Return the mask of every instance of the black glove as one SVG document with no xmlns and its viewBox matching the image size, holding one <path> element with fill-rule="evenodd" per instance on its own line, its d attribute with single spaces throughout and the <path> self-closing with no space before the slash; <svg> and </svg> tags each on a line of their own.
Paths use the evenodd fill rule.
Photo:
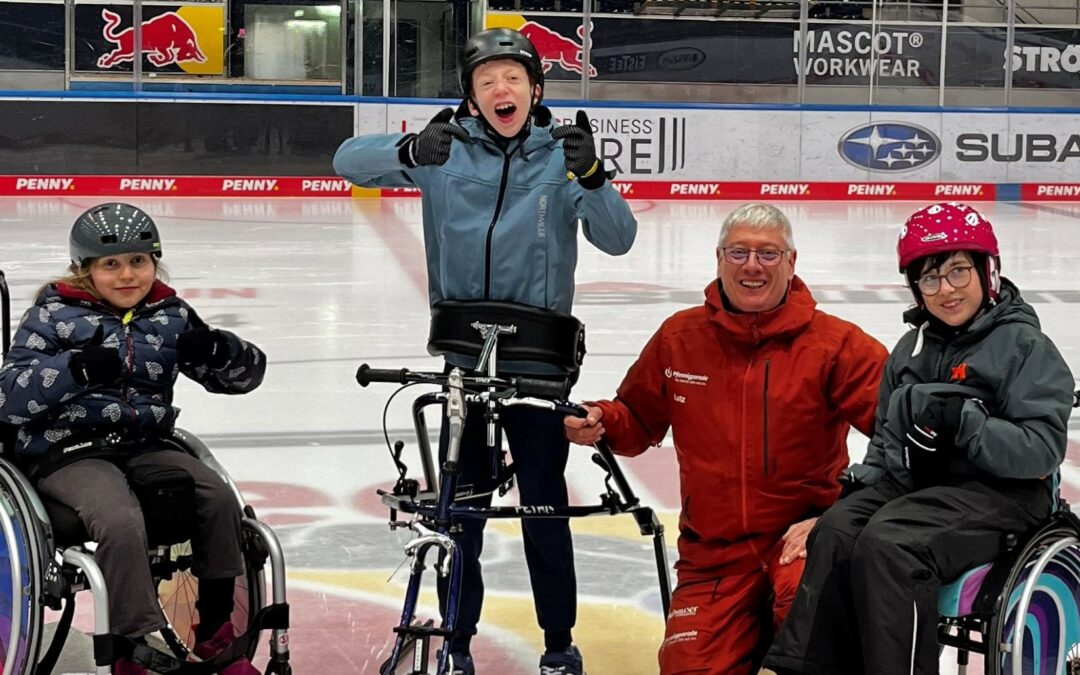
<svg viewBox="0 0 1080 675">
<path fill-rule="evenodd" d="M 843 499 L 867 486 L 860 481 L 850 472 L 846 472 L 840 476 L 839 481 L 841 486 L 841 490 L 837 500 Z"/>
<path fill-rule="evenodd" d="M 206 366 L 212 369 L 219 369 L 226 366 L 230 358 L 229 345 L 225 335 L 219 331 L 203 327 L 189 330 L 182 333 L 178 336 L 176 347 L 177 359 L 181 365 L 194 367 Z"/>
<path fill-rule="evenodd" d="M 445 108 L 433 117 L 426 127 L 420 133 L 406 136 L 399 144 L 399 159 L 409 168 L 434 165 L 439 166 L 445 164 L 449 157 L 453 138 L 463 142 L 469 142 L 469 135 L 461 126 L 451 122 L 454 114 L 452 108 Z"/>
<path fill-rule="evenodd" d="M 126 367 L 115 348 L 99 346 L 88 347 L 72 354 L 69 360 L 68 365 L 73 377 L 77 383 L 83 386 L 95 386 L 112 384 L 120 379 L 126 372 Z"/>
<path fill-rule="evenodd" d="M 562 138 L 566 170 L 571 177 L 576 177 L 584 188 L 593 189 L 600 187 L 606 181 L 606 175 L 596 153 L 591 124 L 586 111 L 578 110 L 576 124 L 558 127 L 552 131 L 552 137 L 557 140 Z"/>
<path fill-rule="evenodd" d="M 957 451 L 955 439 L 960 427 L 962 411 L 965 399 L 957 396 L 946 398 L 936 396 L 931 398 L 905 435 L 903 462 L 904 466 L 917 480 L 934 479 L 941 471 L 949 457 Z"/>
</svg>

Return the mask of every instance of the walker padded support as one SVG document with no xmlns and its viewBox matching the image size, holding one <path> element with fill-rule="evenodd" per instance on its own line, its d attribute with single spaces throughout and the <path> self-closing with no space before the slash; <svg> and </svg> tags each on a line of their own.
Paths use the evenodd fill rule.
<svg viewBox="0 0 1080 675">
<path fill-rule="evenodd" d="M 474 323 L 514 326 L 517 332 L 500 336 L 498 346 L 499 361 L 537 361 L 558 367 L 568 374 L 577 371 L 586 353 L 584 325 L 572 316 L 517 303 L 496 301 L 457 301 L 445 300 L 432 305 L 428 351 L 432 356 L 454 353 L 475 357 L 480 355 L 485 340 L 478 329 L 473 327 Z"/>
</svg>

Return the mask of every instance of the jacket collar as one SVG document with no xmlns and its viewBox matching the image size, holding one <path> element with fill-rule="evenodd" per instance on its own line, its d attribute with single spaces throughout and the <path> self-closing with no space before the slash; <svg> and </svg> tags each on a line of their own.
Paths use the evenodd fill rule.
<svg viewBox="0 0 1080 675">
<path fill-rule="evenodd" d="M 54 286 L 55 292 L 61 300 L 87 305 L 99 306 L 113 311 L 109 305 L 90 293 L 80 288 L 63 283 L 59 283 Z M 160 280 L 155 280 L 147 296 L 139 303 L 138 307 L 153 305 L 169 298 L 176 297 L 177 293 L 174 289 Z"/>
<path fill-rule="evenodd" d="M 803 331 L 812 320 L 816 310 L 816 302 L 803 281 L 796 275 L 790 283 L 785 299 L 779 306 L 766 312 L 742 313 L 732 311 L 725 307 L 725 301 L 719 279 L 711 283 L 705 289 L 707 313 L 711 322 L 724 332 L 725 336 L 735 341 L 746 344 L 757 344 L 764 341 L 791 336 Z"/>
</svg>

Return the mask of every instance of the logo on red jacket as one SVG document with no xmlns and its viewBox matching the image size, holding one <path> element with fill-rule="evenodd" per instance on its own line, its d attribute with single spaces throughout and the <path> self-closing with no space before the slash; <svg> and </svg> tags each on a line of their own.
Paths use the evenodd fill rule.
<svg viewBox="0 0 1080 675">
<path fill-rule="evenodd" d="M 694 385 L 703 386 L 707 385 L 709 379 L 709 375 L 688 373 L 676 370 L 670 367 L 666 367 L 664 371 L 666 377 L 670 379 L 674 379 L 676 383 L 690 384 Z"/>
</svg>

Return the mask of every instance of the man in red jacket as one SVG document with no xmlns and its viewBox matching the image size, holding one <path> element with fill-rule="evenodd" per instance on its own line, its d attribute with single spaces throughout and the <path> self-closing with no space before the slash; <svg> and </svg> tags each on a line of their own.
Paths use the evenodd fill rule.
<svg viewBox="0 0 1080 675">
<path fill-rule="evenodd" d="M 878 388 L 887 353 L 883 345 L 851 323 L 817 310 L 814 298 L 794 272 L 796 256 L 789 219 L 771 204 L 746 204 L 730 214 L 723 224 L 717 250 L 718 280 L 707 285 L 704 305 L 675 313 L 662 324 L 628 372 L 614 399 L 589 405 L 587 418 L 565 418 L 566 434 L 574 443 L 591 444 L 603 434 L 615 453 L 634 456 L 663 441 L 670 427 L 679 467 L 681 500 L 678 577 L 659 657 L 661 675 L 738 675 L 754 672 L 774 631 L 790 609 L 803 567 L 806 538 L 816 519 L 839 495 L 838 478 L 848 463 L 846 440 L 851 425 L 866 435 L 872 434 Z"/>
</svg>

